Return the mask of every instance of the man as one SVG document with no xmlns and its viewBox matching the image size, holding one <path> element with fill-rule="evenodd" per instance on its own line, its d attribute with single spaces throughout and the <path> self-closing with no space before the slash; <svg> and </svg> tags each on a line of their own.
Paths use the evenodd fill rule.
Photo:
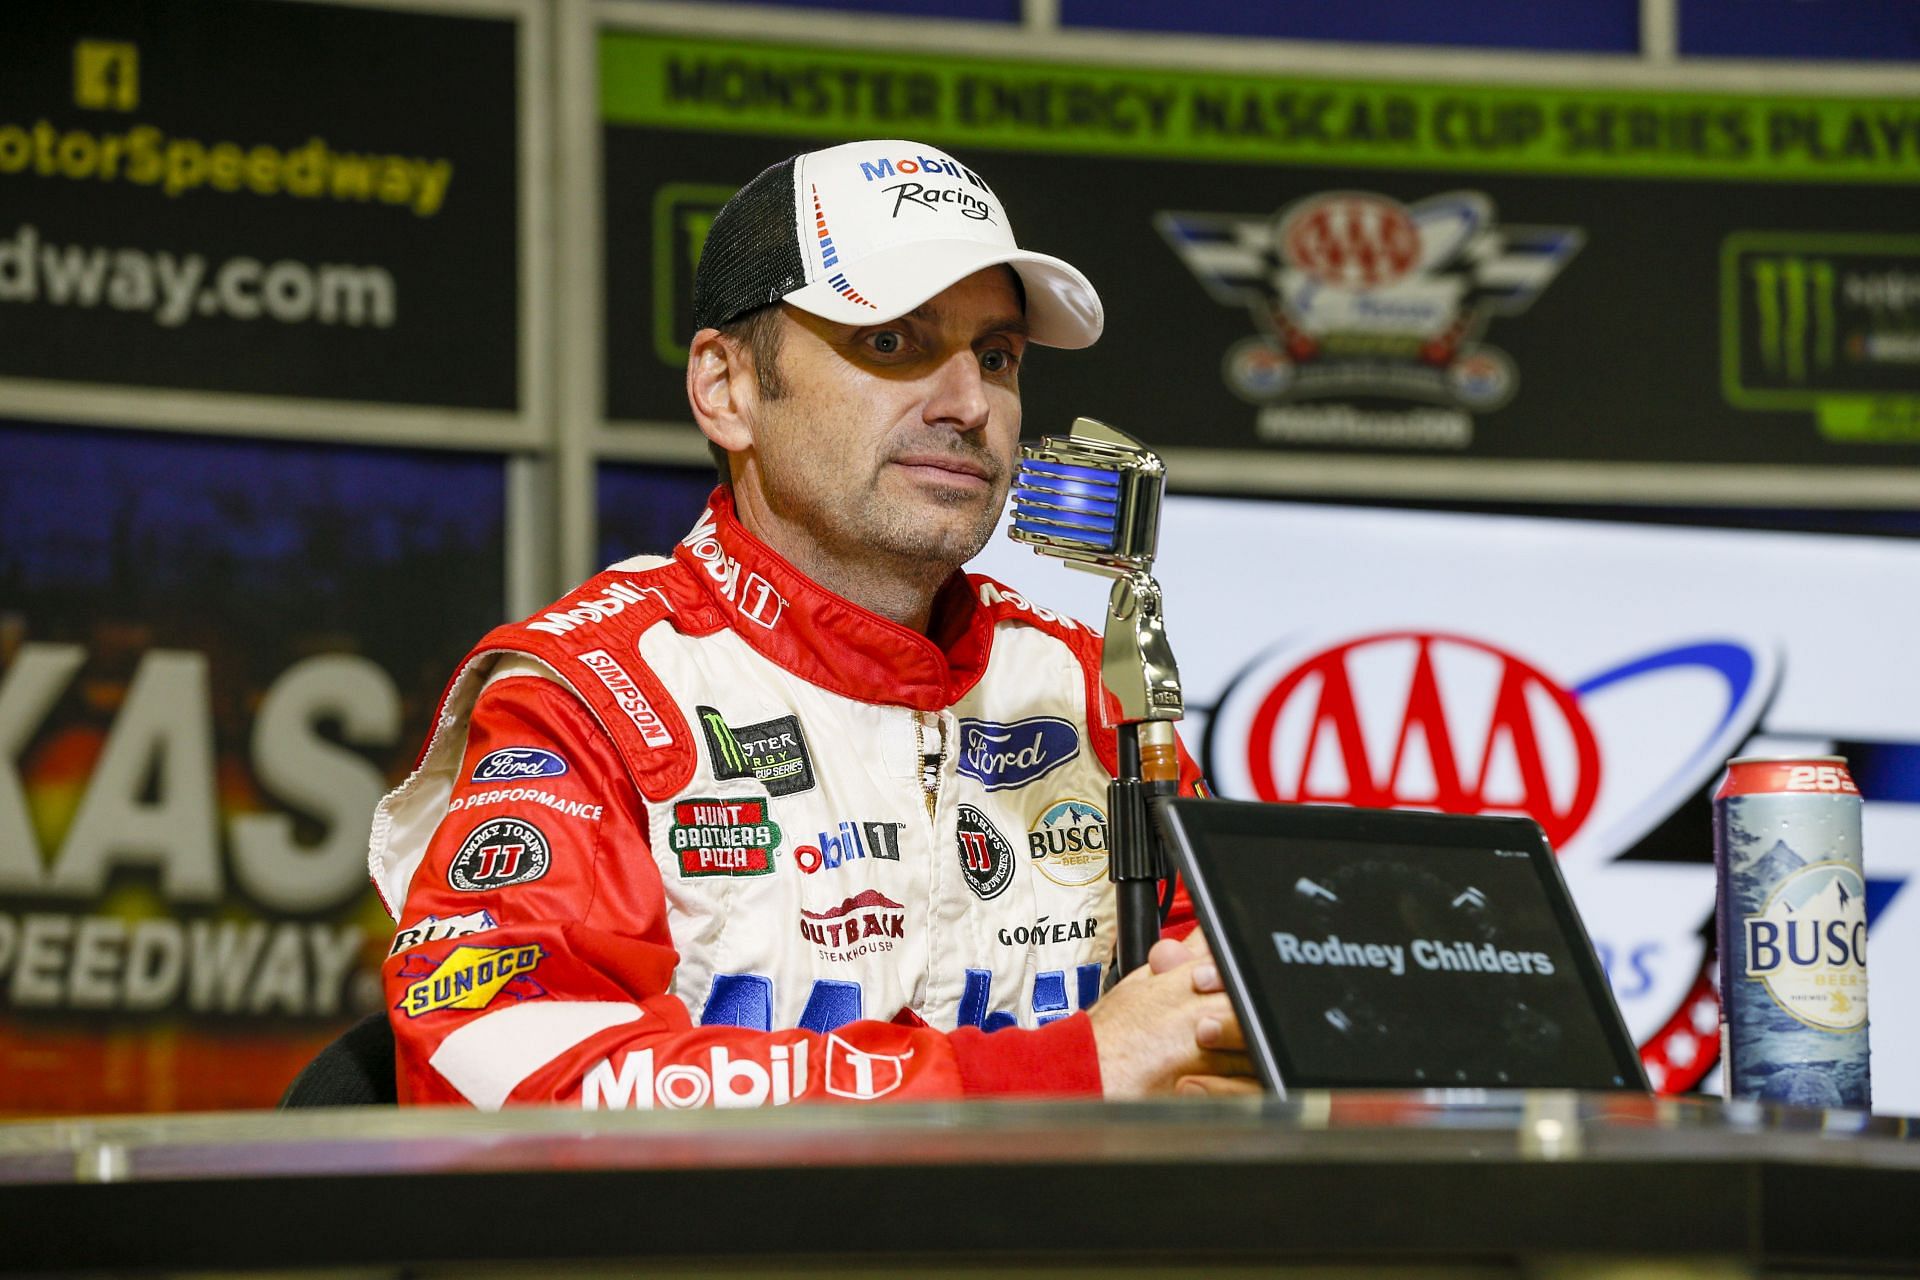
<svg viewBox="0 0 1920 1280">
<path fill-rule="evenodd" d="M 1100 637 L 958 568 L 985 544 L 1005 501 L 1017 454 L 1020 360 L 1029 342 L 1081 348 L 1102 328 L 1098 295 L 1072 266 L 1017 248 L 999 201 L 977 174 L 935 149 L 892 139 L 830 148 L 774 165 L 732 198 L 713 223 L 697 271 L 687 385 L 691 408 L 728 478 L 673 557 L 623 561 L 533 619 L 495 630 L 454 678 L 420 768 L 376 810 L 370 862 L 399 928 L 385 972 L 404 1100 L 651 1108 L 1018 1093 L 1122 1096 L 1257 1088 L 1203 941 L 1162 941 L 1150 966 L 1100 995 L 1115 936 L 1101 812 L 1115 748 L 1099 682 Z"/>
</svg>

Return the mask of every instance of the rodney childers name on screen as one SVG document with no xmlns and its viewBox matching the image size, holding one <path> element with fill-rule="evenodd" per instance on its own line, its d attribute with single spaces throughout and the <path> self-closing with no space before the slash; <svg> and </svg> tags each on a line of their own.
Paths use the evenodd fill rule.
<svg viewBox="0 0 1920 1280">
<path fill-rule="evenodd" d="M 1293 933 L 1275 931 L 1272 935 L 1277 954 L 1282 963 L 1334 967 L 1361 967 L 1387 969 L 1394 977 L 1406 974 L 1408 953 L 1417 966 L 1430 971 L 1551 975 L 1556 971 L 1553 962 L 1544 952 L 1504 950 L 1491 944 L 1419 938 L 1407 945 L 1345 942 L 1334 934 L 1322 940 L 1303 941 Z"/>
</svg>

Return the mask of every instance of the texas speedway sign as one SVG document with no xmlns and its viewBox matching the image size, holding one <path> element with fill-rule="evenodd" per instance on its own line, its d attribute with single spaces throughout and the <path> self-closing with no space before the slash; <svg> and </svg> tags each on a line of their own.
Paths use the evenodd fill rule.
<svg viewBox="0 0 1920 1280">
<path fill-rule="evenodd" d="M 1920 995 L 1898 979 L 1920 966 L 1920 909 L 1906 881 L 1920 871 L 1920 787 L 1901 778 L 1920 757 L 1920 682 L 1911 678 L 1910 638 L 1920 630 L 1920 546 L 1862 538 L 1665 529 L 1560 521 L 1173 498 L 1166 506 L 1158 571 L 1189 703 L 1183 731 L 1224 796 L 1530 815 L 1547 830 L 1655 1083 L 1672 1091 L 1717 1086 L 1717 1008 L 1706 980 L 1714 889 L 1707 794 L 1727 757 L 1742 751 L 1836 751 L 1852 757 L 1866 796 L 1865 842 L 1870 916 L 1875 1103 L 1883 1112 L 1920 1110 Z M 1086 619 L 1104 615 L 1103 587 L 997 539 L 975 567 Z"/>
</svg>

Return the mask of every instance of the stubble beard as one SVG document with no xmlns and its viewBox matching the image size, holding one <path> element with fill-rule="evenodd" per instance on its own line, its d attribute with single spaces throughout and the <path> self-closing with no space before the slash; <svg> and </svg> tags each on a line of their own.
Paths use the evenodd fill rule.
<svg viewBox="0 0 1920 1280">
<path fill-rule="evenodd" d="M 931 520 L 915 508 L 918 504 L 895 504 L 875 492 L 869 497 L 862 539 L 867 545 L 900 561 L 924 565 L 931 577 L 936 569 L 940 579 L 978 555 L 990 539 L 1005 502 L 1006 488 L 996 479 L 994 495 L 967 523 Z M 923 496 L 946 508 L 959 509 L 973 506 L 980 499 L 971 493 L 929 490 Z"/>
</svg>

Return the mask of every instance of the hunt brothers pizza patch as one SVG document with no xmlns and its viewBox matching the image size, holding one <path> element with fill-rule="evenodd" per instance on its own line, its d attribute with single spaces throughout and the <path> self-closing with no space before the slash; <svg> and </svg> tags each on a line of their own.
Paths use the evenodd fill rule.
<svg viewBox="0 0 1920 1280">
<path fill-rule="evenodd" d="M 676 802 L 668 835 L 669 848 L 679 860 L 679 875 L 683 878 L 710 876 L 758 876 L 772 872 L 772 855 L 781 840 L 780 830 L 767 813 L 767 799 L 728 800 L 713 798 L 697 798 Z"/>
</svg>

